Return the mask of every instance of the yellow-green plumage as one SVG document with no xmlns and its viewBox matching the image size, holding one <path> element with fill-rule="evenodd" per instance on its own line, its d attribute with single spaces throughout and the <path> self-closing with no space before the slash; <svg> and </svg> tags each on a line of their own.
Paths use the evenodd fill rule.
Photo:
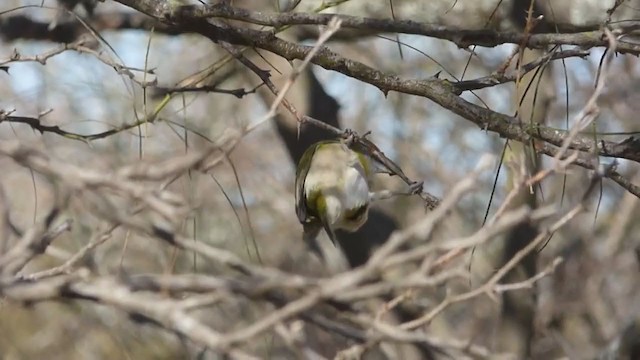
<svg viewBox="0 0 640 360">
<path fill-rule="evenodd" d="M 341 229 L 354 232 L 363 225 L 367 220 L 370 192 L 370 179 L 374 169 L 373 161 L 365 154 L 351 150 L 346 144 L 336 140 L 316 143 L 307 149 L 300 160 L 296 173 L 295 193 L 296 197 L 296 211 L 299 221 L 303 224 L 305 240 L 316 250 L 315 238 L 323 227 L 331 239 L 335 242 L 334 229 Z"/>
</svg>

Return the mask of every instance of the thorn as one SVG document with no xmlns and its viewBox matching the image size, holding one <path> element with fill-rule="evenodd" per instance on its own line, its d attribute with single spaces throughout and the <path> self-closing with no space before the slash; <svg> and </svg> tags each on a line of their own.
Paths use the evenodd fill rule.
<svg viewBox="0 0 640 360">
<path fill-rule="evenodd" d="M 265 70 L 261 69 L 260 72 L 260 77 L 263 78 L 271 78 L 271 74 L 270 70 Z"/>
</svg>

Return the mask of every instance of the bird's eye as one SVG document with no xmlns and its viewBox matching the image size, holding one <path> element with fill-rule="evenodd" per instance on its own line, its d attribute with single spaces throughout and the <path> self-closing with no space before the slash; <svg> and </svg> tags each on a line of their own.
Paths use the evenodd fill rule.
<svg viewBox="0 0 640 360">
<path fill-rule="evenodd" d="M 347 212 L 345 217 L 346 219 L 351 221 L 355 221 L 359 219 L 366 213 L 368 209 L 368 205 L 364 205 L 357 208 L 351 210 Z"/>
</svg>

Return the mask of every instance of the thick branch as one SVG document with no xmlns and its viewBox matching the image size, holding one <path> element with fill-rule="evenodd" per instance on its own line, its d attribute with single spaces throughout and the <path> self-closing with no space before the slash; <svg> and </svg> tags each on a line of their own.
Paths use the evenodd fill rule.
<svg viewBox="0 0 640 360">
<path fill-rule="evenodd" d="M 533 124 L 523 123 L 517 118 L 488 109 L 469 102 L 457 95 L 469 86 L 469 83 L 452 83 L 447 80 L 433 78 L 414 80 L 401 78 L 395 74 L 383 72 L 356 61 L 343 57 L 326 47 L 320 47 L 319 51 L 312 57 L 312 62 L 326 69 L 336 71 L 375 86 L 385 93 L 392 91 L 426 97 L 457 114 L 473 122 L 484 130 L 496 132 L 503 137 L 522 142 L 538 139 L 556 146 L 561 146 L 567 136 L 567 132 Z M 233 18 L 267 16 L 265 14 L 227 7 L 214 7 L 206 12 L 196 7 L 188 7 L 173 9 L 164 0 L 121 0 L 120 2 L 147 14 L 178 32 L 186 33 L 191 32 L 199 33 L 215 42 L 224 42 L 232 44 L 250 46 L 267 50 L 290 60 L 302 60 L 309 55 L 313 47 L 297 44 L 280 39 L 273 32 L 229 27 L 228 25 L 217 26 L 197 16 L 228 15 Z M 640 162 L 640 142 L 636 137 L 631 137 L 621 142 L 615 142 L 602 140 L 596 141 L 587 136 L 576 136 L 569 144 L 570 148 L 603 156 L 622 158 Z M 347 17 L 342 17 L 344 26 L 360 26 L 392 23 L 397 25 L 392 30 L 406 32 L 413 27 L 427 26 L 412 22 L 399 22 Z M 545 35 L 551 39 L 546 45 L 556 43 L 564 35 L 550 34 L 541 34 L 529 36 L 529 45 L 538 43 Z M 509 34 L 488 32 L 484 31 L 473 34 L 493 34 L 494 38 L 511 38 L 516 44 L 523 40 L 519 34 Z M 595 43 L 581 43 L 586 46 L 605 46 L 603 39 Z M 275 14 L 279 16 L 295 18 L 301 14 Z M 330 18 L 326 16 L 310 18 L 324 21 Z M 618 42 L 616 50 L 623 48 L 626 44 Z M 443 34 L 448 34 L 450 30 L 441 30 Z M 571 34 L 578 37 L 588 35 L 582 34 Z M 427 28 L 434 31 L 442 27 Z M 438 32 L 428 34 L 438 36 Z M 475 44 L 484 44 L 481 40 Z"/>
<path fill-rule="evenodd" d="M 83 34 L 90 31 L 83 24 L 78 21 L 71 21 L 58 24 L 55 28 L 49 29 L 49 21 L 39 21 L 28 16 L 23 15 L 5 16 L 7 17 L 0 18 L 0 37 L 6 41 L 13 41 L 19 39 L 45 40 L 62 43 L 70 43 L 76 40 Z M 114 13 L 95 14 L 91 18 L 86 20 L 93 30 L 100 32 L 107 30 L 149 30 L 153 29 L 154 32 L 170 35 L 176 35 L 184 33 L 166 24 L 160 23 L 155 19 L 139 13 L 135 13 L 113 12 Z"/>
<path fill-rule="evenodd" d="M 378 70 L 356 61 L 343 57 L 326 47 L 321 47 L 317 54 L 312 58 L 312 62 L 328 70 L 333 70 L 375 86 L 385 93 L 393 91 L 425 97 L 476 124 L 484 130 L 496 132 L 502 136 L 516 141 L 527 142 L 533 138 L 541 140 L 560 147 L 566 137 L 566 132 L 541 126 L 536 124 L 523 123 L 517 118 L 476 105 L 457 95 L 458 90 L 455 85 L 447 80 L 433 78 L 424 80 L 403 79 L 396 75 Z M 214 41 L 224 41 L 240 45 L 252 46 L 270 51 L 283 57 L 288 60 L 302 60 L 308 55 L 312 47 L 293 43 L 280 39 L 270 32 L 245 29 L 228 28 L 224 29 L 203 21 L 192 22 L 179 25 L 185 29 L 202 34 Z M 597 153 L 602 156 L 625 158 L 640 163 L 640 140 L 631 137 L 620 143 L 602 140 L 595 142 L 592 138 L 585 136 L 577 136 L 570 144 L 569 148 L 592 153 Z"/>
<path fill-rule="evenodd" d="M 217 17 L 238 20 L 260 25 L 271 26 L 278 28 L 287 25 L 326 25 L 333 17 L 337 17 L 341 22 L 343 28 L 383 32 L 421 35 L 450 41 L 463 48 L 473 45 L 491 47 L 507 43 L 516 44 L 523 44 L 530 48 L 545 48 L 551 45 L 576 45 L 586 48 L 607 46 L 607 41 L 603 31 L 596 28 L 578 33 L 563 33 L 527 34 L 519 32 L 502 32 L 491 30 L 468 30 L 445 26 L 418 22 L 409 20 L 380 19 L 352 16 L 348 15 L 297 13 L 292 12 L 280 13 L 267 13 L 232 7 L 220 3 L 205 9 L 195 7 L 189 16 L 196 17 Z M 628 43 L 621 43 L 617 50 L 623 53 L 628 52 L 638 54 L 640 50 L 640 45 Z M 638 24 L 626 24 L 616 30 L 625 33 L 636 28 Z M 140 3 L 144 1 L 126 0 L 121 3 Z"/>
</svg>

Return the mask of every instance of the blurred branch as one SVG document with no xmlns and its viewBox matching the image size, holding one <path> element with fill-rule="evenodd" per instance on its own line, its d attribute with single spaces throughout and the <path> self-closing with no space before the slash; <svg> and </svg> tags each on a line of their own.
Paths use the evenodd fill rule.
<svg viewBox="0 0 640 360">
<path fill-rule="evenodd" d="M 44 40 L 62 43 L 72 43 L 89 31 L 80 21 L 71 21 L 60 23 L 50 30 L 50 22 L 37 20 L 25 15 L 3 15 L 0 19 L 0 38 L 6 41 L 12 41 L 21 39 L 34 40 Z M 159 22 L 153 18 L 137 12 L 113 12 L 111 13 L 97 13 L 85 21 L 97 32 L 108 30 L 144 30 L 169 35 L 176 35 L 184 33 L 168 25 Z"/>
<path fill-rule="evenodd" d="M 409 343 L 482 357 L 489 355 L 485 349 L 469 342 L 469 348 L 456 341 L 440 341 L 435 344 L 419 326 L 430 321 L 451 304 L 482 296 L 525 288 L 552 272 L 558 262 L 522 283 L 507 285 L 498 284 L 499 280 L 523 259 L 548 233 L 556 230 L 583 209 L 582 203 L 565 213 L 525 249 L 518 253 L 485 283 L 474 290 L 450 297 L 418 318 L 400 325 L 394 325 L 376 317 L 370 308 L 357 303 L 383 296 L 396 289 L 431 289 L 457 277 L 465 276 L 461 268 L 425 267 L 420 265 L 425 259 L 446 251 L 460 249 L 469 250 L 471 246 L 496 239 L 522 221 L 542 221 L 556 214 L 555 209 L 543 208 L 537 210 L 521 209 L 503 212 L 498 220 L 491 222 L 468 238 L 435 240 L 413 247 L 402 246 L 413 238 L 429 239 L 440 221 L 458 205 L 465 195 L 477 188 L 479 177 L 493 165 L 484 157 L 478 167 L 456 186 L 437 208 L 411 227 L 397 232 L 360 267 L 323 279 L 289 273 L 272 267 L 251 264 L 229 251 L 160 227 L 152 220 L 134 221 L 128 213 L 106 213 L 98 209 L 95 214 L 116 224 L 96 234 L 91 241 L 61 265 L 29 274 L 14 275 L 27 261 L 11 259 L 30 259 L 41 252 L 12 250 L 0 259 L 0 292 L 6 300 L 26 302 L 83 300 L 110 306 L 125 312 L 137 319 L 160 326 L 214 351 L 228 354 L 233 358 L 253 358 L 246 348 L 258 337 L 268 330 L 285 337 L 296 335 L 279 327 L 296 318 L 365 344 L 384 342 Z M 60 189 L 87 190 L 94 188 L 102 191 L 76 191 L 79 197 L 106 196 L 115 191 L 133 203 L 142 203 L 165 215 L 180 219 L 180 214 L 171 211 L 181 208 L 182 202 L 158 185 L 193 168 L 204 169 L 212 150 L 177 155 L 156 164 L 142 159 L 138 163 L 104 171 L 64 163 L 38 150 L 15 141 L 0 143 L 0 153 L 57 181 Z M 195 253 L 212 263 L 232 271 L 234 275 L 136 275 L 120 279 L 107 276 L 91 276 L 88 269 L 76 268 L 77 264 L 88 252 L 104 243 L 116 226 L 122 226 L 126 229 L 161 242 L 165 242 Z M 225 328 L 207 325 L 191 311 L 223 302 L 236 303 L 240 300 L 271 303 L 275 307 L 261 313 L 253 322 Z M 38 224 L 26 232 L 16 249 L 32 249 L 33 239 L 43 239 L 56 215 L 50 215 L 43 224 Z M 386 274 L 411 264 L 422 268 L 402 281 L 389 281 Z M 351 323 L 329 320 L 325 307 L 342 313 Z M 558 172 L 572 163 L 570 159 L 556 164 Z M 155 201 L 160 201 L 169 208 L 159 207 Z M 48 241 L 35 248 L 45 249 Z"/>
<path fill-rule="evenodd" d="M 502 32 L 491 30 L 468 30 L 408 20 L 370 18 L 344 15 L 287 12 L 279 13 L 268 13 L 230 6 L 220 2 L 207 8 L 181 7 L 176 11 L 169 1 L 143 0 L 124 0 L 119 2 L 130 7 L 146 9 L 145 14 L 125 12 L 95 13 L 87 22 L 95 31 L 114 30 L 145 30 L 168 35 L 179 35 L 185 33 L 183 28 L 164 21 L 174 15 L 189 18 L 224 18 L 277 28 L 295 25 L 327 25 L 332 17 L 337 16 L 343 23 L 343 28 L 361 30 L 357 36 L 382 32 L 421 35 L 450 41 L 462 48 L 474 45 L 491 47 L 506 43 L 521 44 L 526 39 L 525 46 L 532 48 L 543 48 L 549 45 L 576 45 L 586 48 L 606 46 L 606 39 L 600 30 L 601 25 L 577 26 L 558 24 L 560 33 L 535 34 L 528 36 L 518 32 Z M 0 20 L 0 36 L 9 41 L 20 39 L 45 40 L 67 43 L 75 41 L 79 36 L 88 30 L 76 20 L 58 24 L 55 28 L 49 30 L 49 22 L 38 21 L 24 15 L 7 16 Z M 638 23 L 629 21 L 611 28 L 618 34 L 626 34 L 638 29 Z M 626 42 L 618 51 L 639 54 L 640 47 Z M 161 16 L 161 12 L 167 13 L 167 17 Z"/>
<path fill-rule="evenodd" d="M 462 197 L 477 185 L 477 178 L 491 163 L 484 161 L 479 169 L 457 186 L 441 205 L 422 221 L 409 229 L 399 232 L 381 248 L 361 267 L 327 278 L 318 279 L 288 273 L 269 267 L 250 264 L 228 251 L 170 232 L 157 233 L 152 225 L 138 226 L 134 223 L 122 223 L 125 227 L 162 241 L 169 240 L 178 247 L 195 252 L 207 259 L 237 271 L 234 277 L 186 274 L 180 275 L 156 275 L 135 276 L 120 280 L 110 277 L 93 277 L 84 269 L 72 271 L 72 265 L 88 251 L 104 242 L 113 228 L 99 234 L 65 264 L 32 275 L 8 276 L 7 268 L 3 268 L 4 277 L 0 278 L 0 292 L 7 300 L 29 302 L 53 300 L 86 300 L 111 306 L 180 334 L 215 351 L 229 354 L 234 358 L 250 358 L 249 354 L 237 348 L 249 343 L 259 334 L 277 327 L 289 319 L 299 318 L 332 331 L 364 340 L 409 342 L 432 346 L 423 332 L 406 329 L 396 334 L 385 330 L 389 325 L 377 322 L 365 335 L 359 334 L 363 325 L 354 328 L 329 322 L 316 312 L 318 306 L 349 298 L 349 310 L 356 318 L 367 319 L 365 307 L 358 311 L 351 303 L 386 294 L 389 290 L 380 274 L 411 261 L 421 261 L 422 257 L 409 255 L 404 262 L 388 263 L 410 237 L 425 235 L 459 202 Z M 197 320 L 189 311 L 221 301 L 229 301 L 235 294 L 239 294 L 251 301 L 266 301 L 276 305 L 277 309 L 266 312 L 254 323 L 232 330 L 217 330 Z M 135 180 L 161 180 L 179 171 L 185 172 L 188 167 L 187 155 L 183 155 L 181 160 L 172 160 L 180 166 L 170 164 L 125 166 L 103 176 L 112 187 L 131 188 L 123 183 Z M 36 150 L 24 148 L 12 151 L 10 146 L 2 146 L 2 152 L 42 172 L 52 172 Z M 404 286 L 415 288 L 432 288 L 458 274 L 454 271 L 445 270 L 437 274 L 417 273 Z M 59 176 L 63 186 L 77 186 L 96 170 L 86 169 L 81 170 L 68 166 L 58 170 L 67 174 L 63 177 Z M 497 221 L 482 233 L 486 240 L 506 231 L 508 227 Z M 455 350 L 483 354 L 482 348 L 461 349 L 459 344 L 441 341 L 439 345 Z M 168 294 L 188 294 L 201 293 L 204 297 L 190 296 L 169 297 Z M 403 250 L 404 254 L 423 251 L 421 246 L 413 249 Z M 518 222 L 522 217 L 506 217 L 509 221 Z M 57 161 L 48 160 L 52 167 L 60 166 Z M 26 233 L 37 232 L 42 226 L 37 226 Z M 8 262 L 0 260 L 0 268 Z M 431 251 L 438 251 L 439 247 L 431 247 Z M 516 257 L 511 264 L 517 263 L 520 259 Z M 351 296 L 360 293 L 367 297 Z"/>
<path fill-rule="evenodd" d="M 459 302 L 466 301 L 470 299 L 484 294 L 494 299 L 496 293 L 510 288 L 503 284 L 498 284 L 501 279 L 521 261 L 527 255 L 534 250 L 547 239 L 549 235 L 564 225 L 579 213 L 584 210 L 584 204 L 578 204 L 552 225 L 545 229 L 541 229 L 540 234 L 532 241 L 519 251 L 487 281 L 479 287 L 464 293 L 447 297 L 432 310 L 421 317 L 401 325 L 403 329 L 414 329 L 429 323 L 439 314 L 451 305 Z M 549 274 L 543 271 L 542 275 L 536 275 L 533 279 L 537 279 Z M 514 289 L 518 288 L 522 285 L 514 285 Z M 526 280 L 526 283 L 536 280 Z"/>
<path fill-rule="evenodd" d="M 564 50 L 551 52 L 528 63 L 521 66 L 516 70 L 505 73 L 506 69 L 501 69 L 493 74 L 485 77 L 469 80 L 453 82 L 457 93 L 461 93 L 465 91 L 475 90 L 494 86 L 515 81 L 531 71 L 550 61 L 575 57 L 585 58 L 591 54 L 587 51 L 583 50 Z"/>
<path fill-rule="evenodd" d="M 158 119 L 157 115 L 161 107 L 158 107 L 150 114 L 134 122 L 118 126 L 112 129 L 97 133 L 91 134 L 81 134 L 67 131 L 62 129 L 56 125 L 44 125 L 40 119 L 51 111 L 40 114 L 38 118 L 22 116 L 15 116 L 11 115 L 15 110 L 7 111 L 0 109 L 0 123 L 4 122 L 13 123 L 20 123 L 28 125 L 33 129 L 41 133 L 53 133 L 72 140 L 87 142 L 106 138 L 120 133 L 137 127 L 143 124 L 149 124 L 153 123 Z"/>
<path fill-rule="evenodd" d="M 249 90 L 243 88 L 231 89 L 222 89 L 216 86 L 207 86 L 209 85 L 187 87 L 165 88 L 164 87 L 161 92 L 171 94 L 175 93 L 198 92 L 213 93 L 228 94 L 232 95 L 239 99 L 240 99 L 247 95 L 254 94 L 257 90 L 263 84 L 261 84 Z"/>
<path fill-rule="evenodd" d="M 83 299 L 106 305 L 114 306 L 133 315 L 142 316 L 152 320 L 157 324 L 177 332 L 200 344 L 205 345 L 213 350 L 228 354 L 235 359 L 257 359 L 257 358 L 234 348 L 229 342 L 225 340 L 226 336 L 213 330 L 200 322 L 180 308 L 177 302 L 171 300 L 151 297 L 147 294 L 131 291 L 128 287 L 113 279 L 108 278 L 84 279 L 81 273 L 41 281 L 36 285 L 20 284 L 1 287 L 3 294 L 14 300 L 23 301 L 39 301 L 59 299 Z"/>
<path fill-rule="evenodd" d="M 144 87 L 148 86 L 155 85 L 157 79 L 154 77 L 150 80 L 143 81 L 133 72 L 146 73 L 150 75 L 154 75 L 154 69 L 140 69 L 126 66 L 111 59 L 102 52 L 99 52 L 94 49 L 97 45 L 95 39 L 84 36 L 79 39 L 71 43 L 66 43 L 56 48 L 41 54 L 33 56 L 27 56 L 21 55 L 15 48 L 9 59 L 0 59 L 0 66 L 18 62 L 37 62 L 43 65 L 51 58 L 64 52 L 72 50 L 81 53 L 91 55 L 106 65 L 112 68 L 119 74 L 124 75 L 133 81 Z"/>
<path fill-rule="evenodd" d="M 0 258 L 0 268 L 2 275 L 13 275 L 23 269 L 25 265 L 39 255 L 43 254 L 52 241 L 64 232 L 70 230 L 72 221 L 67 219 L 54 228 L 50 228 L 52 222 L 55 218 L 60 209 L 54 209 L 46 219 L 26 232 L 16 245 Z"/>
<path fill-rule="evenodd" d="M 88 244 L 84 246 L 66 261 L 61 265 L 41 271 L 26 275 L 22 275 L 18 277 L 21 280 L 33 281 L 64 274 L 65 275 L 71 274 L 77 270 L 75 266 L 84 259 L 87 254 L 106 241 L 111 238 L 112 232 L 118 227 L 114 225 L 105 231 L 98 234 L 90 240 Z"/>
</svg>

